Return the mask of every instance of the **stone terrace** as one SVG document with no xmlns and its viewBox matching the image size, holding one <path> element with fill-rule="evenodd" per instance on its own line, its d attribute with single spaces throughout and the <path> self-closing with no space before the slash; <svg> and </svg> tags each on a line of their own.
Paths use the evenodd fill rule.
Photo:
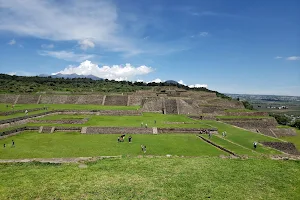
<svg viewBox="0 0 300 200">
<path fill-rule="evenodd" d="M 166 113 L 169 114 L 178 114 L 177 104 L 176 99 L 166 99 L 165 101 Z"/>
<path fill-rule="evenodd" d="M 17 101 L 18 104 L 36 104 L 38 102 L 39 96 L 40 95 L 20 95 Z"/>
<path fill-rule="evenodd" d="M 3 103 L 14 104 L 15 100 L 17 99 L 18 95 L 10 94 L 0 94 L 0 103 Z"/>
<path fill-rule="evenodd" d="M 106 96 L 104 105 L 113 106 L 127 106 L 128 98 L 128 96 Z"/>
</svg>

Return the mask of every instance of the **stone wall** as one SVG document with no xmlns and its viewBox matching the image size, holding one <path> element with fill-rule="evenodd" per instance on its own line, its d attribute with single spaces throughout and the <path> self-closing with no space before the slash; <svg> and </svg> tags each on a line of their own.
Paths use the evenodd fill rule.
<svg viewBox="0 0 300 200">
<path fill-rule="evenodd" d="M 65 102 L 66 102 L 69 95 L 42 95 L 42 96 L 40 100 L 40 104 L 65 104 Z"/>
<path fill-rule="evenodd" d="M 35 109 L 30 109 L 18 110 L 11 111 L 5 112 L 0 112 L 0 116 L 5 116 L 14 114 L 19 113 L 25 113 L 26 110 L 29 112 L 37 111 L 42 110 L 44 110 L 44 108 L 33 108 Z"/>
<path fill-rule="evenodd" d="M 14 104 L 15 100 L 17 99 L 18 95 L 12 94 L 0 94 L 0 103 Z"/>
<path fill-rule="evenodd" d="M 276 135 L 277 137 L 288 136 L 295 136 L 297 135 L 295 130 L 291 128 L 272 128 L 272 130 Z"/>
<path fill-rule="evenodd" d="M 83 124 L 87 122 L 89 120 L 85 119 L 63 119 L 61 120 L 29 120 L 28 123 L 36 123 L 51 124 Z"/>
<path fill-rule="evenodd" d="M 153 129 L 151 128 L 147 128 L 123 127 L 87 127 L 86 131 L 87 132 L 83 134 L 153 134 Z"/>
<path fill-rule="evenodd" d="M 266 112 L 225 112 L 225 115 L 228 116 L 268 116 L 270 115 Z"/>
<path fill-rule="evenodd" d="M 200 128 L 158 128 L 158 133 L 180 133 L 195 134 L 195 133 L 197 134 L 201 134 L 209 132 L 217 131 L 217 129 L 215 128 L 209 128 L 211 129 L 203 128 L 198 129 Z"/>
<path fill-rule="evenodd" d="M 143 97 L 141 96 L 133 95 L 128 96 L 129 100 L 128 101 L 128 106 L 141 106 L 142 104 Z"/>
<path fill-rule="evenodd" d="M 226 123 L 234 125 L 240 127 L 248 129 L 256 129 L 271 128 L 275 128 L 278 124 L 274 118 L 265 118 L 259 119 L 245 118 L 242 118 L 238 119 L 222 119 L 220 120 Z"/>
<path fill-rule="evenodd" d="M 178 108 L 178 112 L 179 114 L 192 115 L 197 115 L 202 113 L 202 111 L 198 108 L 192 105 L 192 99 L 191 101 L 189 100 L 185 100 L 179 99 L 177 100 Z"/>
<path fill-rule="evenodd" d="M 113 106 L 127 106 L 128 98 L 128 96 L 106 96 L 105 102 L 104 105 Z"/>
<path fill-rule="evenodd" d="M 300 155 L 300 153 L 297 149 L 293 143 L 285 142 L 262 142 L 263 145 L 279 150 L 289 154 L 298 155 Z"/>
<path fill-rule="evenodd" d="M 101 95 L 78 95 L 78 96 L 77 100 L 75 104 L 80 104 L 84 105 L 88 104 L 95 105 L 102 105 L 103 97 L 105 96 Z"/>
<path fill-rule="evenodd" d="M 163 98 L 157 97 L 153 97 L 155 98 L 149 98 L 143 99 L 142 106 L 142 111 L 145 112 L 162 112 L 163 108 L 164 110 L 163 102 Z"/>
<path fill-rule="evenodd" d="M 178 114 L 176 99 L 166 99 L 165 102 L 166 114 Z"/>
<path fill-rule="evenodd" d="M 219 98 L 214 98 L 216 99 L 207 100 L 207 102 L 209 105 L 222 107 L 224 109 L 229 109 L 233 108 L 238 109 L 243 109 L 245 108 L 242 102 L 235 100 L 231 100 Z"/>
<path fill-rule="evenodd" d="M 36 104 L 39 98 L 39 95 L 20 95 L 16 103 L 19 104 Z"/>
</svg>

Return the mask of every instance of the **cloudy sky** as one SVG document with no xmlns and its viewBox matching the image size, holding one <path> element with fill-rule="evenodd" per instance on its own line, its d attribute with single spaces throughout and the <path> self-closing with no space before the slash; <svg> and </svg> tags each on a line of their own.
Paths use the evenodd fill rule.
<svg viewBox="0 0 300 200">
<path fill-rule="evenodd" d="M 196 86 L 206 86 L 211 89 L 226 93 L 271 94 L 300 95 L 300 0 L 274 0 L 270 1 L 253 0 L 249 1 L 233 0 L 171 0 L 139 0 L 67 0 L 0 0 L 0 73 L 23 75 L 31 75 L 64 73 L 91 74 L 104 78 L 120 80 L 145 81 L 153 81 L 175 80 L 187 85 Z"/>
</svg>

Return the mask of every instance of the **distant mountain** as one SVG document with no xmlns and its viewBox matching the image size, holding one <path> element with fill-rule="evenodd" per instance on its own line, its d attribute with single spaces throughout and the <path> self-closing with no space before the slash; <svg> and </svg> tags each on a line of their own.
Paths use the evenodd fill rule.
<svg viewBox="0 0 300 200">
<path fill-rule="evenodd" d="M 80 75 L 73 73 L 75 74 L 63 74 L 59 73 L 55 75 L 50 75 L 44 74 L 38 75 L 41 77 L 47 77 L 49 76 L 53 78 L 64 78 L 68 79 L 79 78 L 89 78 L 93 80 L 103 80 L 103 79 L 93 75 Z"/>
<path fill-rule="evenodd" d="M 174 84 L 180 84 L 176 81 L 172 80 L 168 80 L 166 81 L 165 82 L 165 83 Z"/>
</svg>

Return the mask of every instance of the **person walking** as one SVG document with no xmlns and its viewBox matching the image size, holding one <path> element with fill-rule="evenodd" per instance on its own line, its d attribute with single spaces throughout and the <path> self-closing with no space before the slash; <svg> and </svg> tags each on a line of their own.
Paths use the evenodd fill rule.
<svg viewBox="0 0 300 200">
<path fill-rule="evenodd" d="M 254 145 L 254 149 L 258 148 L 257 147 L 257 142 L 254 142 L 253 145 Z"/>
<path fill-rule="evenodd" d="M 15 147 L 15 143 L 13 139 L 12 142 L 12 147 Z"/>
<path fill-rule="evenodd" d="M 133 142 L 132 141 L 132 137 L 130 135 L 128 138 L 129 143 Z"/>
</svg>

